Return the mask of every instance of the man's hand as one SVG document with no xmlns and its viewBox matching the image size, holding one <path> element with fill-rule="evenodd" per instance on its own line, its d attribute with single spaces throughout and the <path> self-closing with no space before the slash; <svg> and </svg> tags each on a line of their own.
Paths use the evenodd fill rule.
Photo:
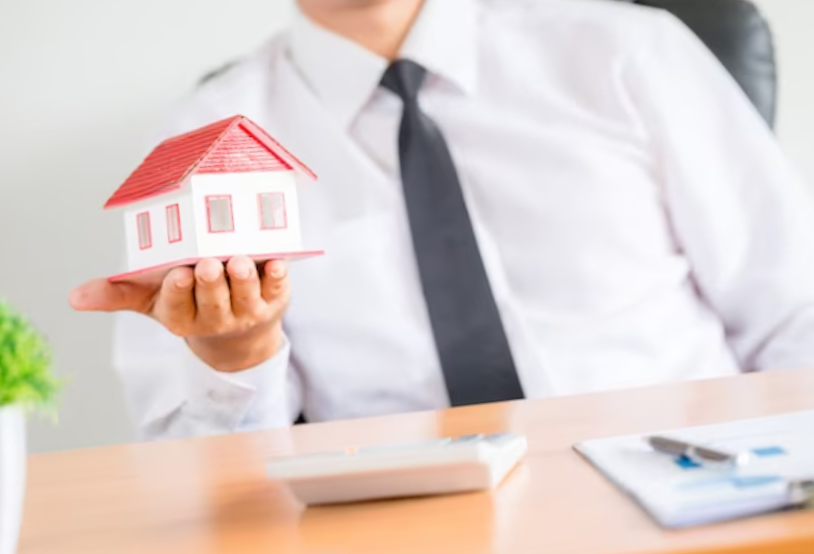
<svg viewBox="0 0 814 554">
<path fill-rule="evenodd" d="M 232 372 L 250 368 L 272 357 L 278 350 L 282 341 L 281 319 L 289 301 L 289 287 L 286 262 L 278 260 L 268 261 L 259 269 L 249 257 L 235 256 L 224 266 L 219 260 L 202 259 L 194 269 L 187 267 L 175 268 L 165 274 L 146 276 L 129 281 L 112 283 L 105 279 L 95 279 L 71 291 L 70 302 L 73 308 L 83 311 L 134 311 L 152 317 L 174 334 L 184 338 L 199 358 L 218 371 Z"/>
</svg>

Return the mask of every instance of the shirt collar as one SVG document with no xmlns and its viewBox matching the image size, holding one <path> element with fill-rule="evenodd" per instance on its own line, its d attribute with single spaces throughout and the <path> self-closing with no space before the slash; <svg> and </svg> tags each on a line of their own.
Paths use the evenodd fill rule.
<svg viewBox="0 0 814 554">
<path fill-rule="evenodd" d="M 290 35 L 290 54 L 295 66 L 326 108 L 345 128 L 349 126 L 377 88 L 382 76 L 388 65 L 387 60 L 340 36 L 316 24 L 297 11 Z M 426 0 L 424 5 L 401 49 L 399 57 L 410 59 L 424 66 L 433 74 L 452 83 L 461 91 L 468 94 L 474 91 L 476 80 L 476 9 L 473 0 Z"/>
</svg>

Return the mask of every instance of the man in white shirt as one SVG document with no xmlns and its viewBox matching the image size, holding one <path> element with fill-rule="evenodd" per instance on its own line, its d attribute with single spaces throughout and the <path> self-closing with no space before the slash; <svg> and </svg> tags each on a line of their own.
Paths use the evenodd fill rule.
<svg viewBox="0 0 814 554">
<path fill-rule="evenodd" d="M 726 71 L 687 29 L 664 12 L 599 0 L 495 1 L 483 0 L 299 0 L 300 13 L 291 29 L 236 66 L 205 84 L 181 111 L 168 133 L 184 131 L 239 113 L 259 123 L 316 171 L 321 181 L 302 187 L 300 200 L 305 244 L 326 249 L 325 257 L 286 265 L 273 261 L 258 271 L 250 260 L 236 256 L 225 267 L 214 259 L 171 271 L 162 282 L 114 285 L 97 279 L 72 292 L 76 309 L 119 312 L 115 335 L 115 365 L 124 380 L 134 417 L 145 439 L 289 426 L 302 412 L 310 422 L 450 406 L 448 363 L 440 345 L 446 341 L 427 291 L 431 280 L 421 262 L 420 225 L 409 205 L 417 182 L 409 183 L 410 140 L 445 139 L 456 171 L 446 173 L 462 193 L 479 252 L 491 293 L 511 355 L 511 372 L 527 399 L 736 374 L 745 371 L 814 366 L 814 210 L 807 190 L 790 168 L 764 122 Z M 382 82 L 393 60 L 407 60 L 422 73 L 419 99 Z M 486 373 L 473 376 L 474 387 L 490 386 Z M 433 156 L 446 150 L 441 146 L 424 151 Z"/>
</svg>

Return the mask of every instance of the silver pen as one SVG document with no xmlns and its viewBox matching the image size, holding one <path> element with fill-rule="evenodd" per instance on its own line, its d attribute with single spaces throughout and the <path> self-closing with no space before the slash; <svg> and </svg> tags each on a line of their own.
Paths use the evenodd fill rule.
<svg viewBox="0 0 814 554">
<path fill-rule="evenodd" d="M 729 466 L 735 467 L 745 465 L 750 460 L 750 456 L 747 452 L 735 453 L 710 447 L 694 444 L 663 436 L 651 436 L 646 439 L 648 443 L 654 450 L 668 454 L 678 456 L 684 456 L 698 463 L 709 463 L 714 465 Z"/>
<path fill-rule="evenodd" d="M 811 509 L 814 508 L 814 479 L 798 479 L 788 482 L 788 495 L 791 506 Z"/>
</svg>

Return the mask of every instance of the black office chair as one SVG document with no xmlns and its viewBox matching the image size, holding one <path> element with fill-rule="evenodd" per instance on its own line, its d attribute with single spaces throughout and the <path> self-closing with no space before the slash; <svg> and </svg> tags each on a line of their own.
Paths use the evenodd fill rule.
<svg viewBox="0 0 814 554">
<path fill-rule="evenodd" d="M 622 0 L 633 3 L 667 10 L 684 22 L 720 60 L 744 90 L 770 127 L 774 127 L 777 101 L 777 75 L 775 51 L 771 29 L 755 5 L 747 0 Z"/>
</svg>

